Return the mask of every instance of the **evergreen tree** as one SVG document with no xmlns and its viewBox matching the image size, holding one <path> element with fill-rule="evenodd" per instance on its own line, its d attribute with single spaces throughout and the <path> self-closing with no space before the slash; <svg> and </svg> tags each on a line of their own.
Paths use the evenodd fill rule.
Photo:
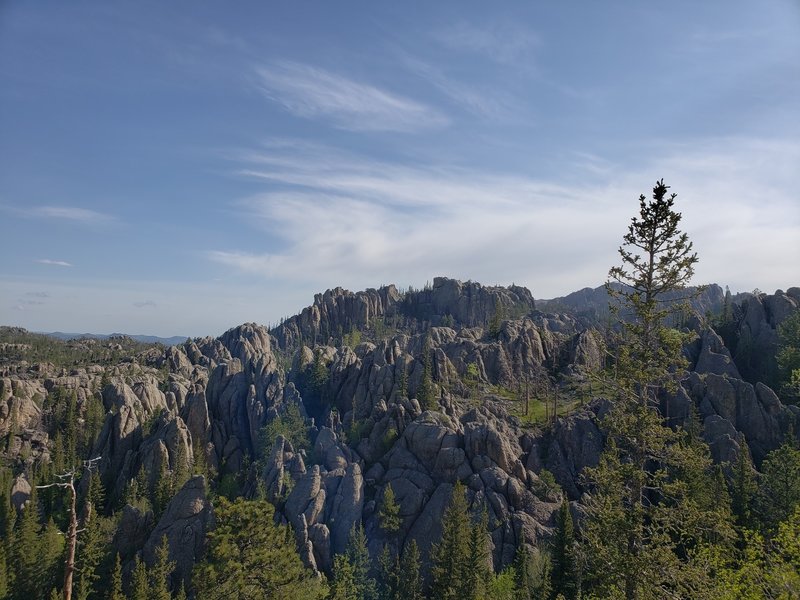
<svg viewBox="0 0 800 600">
<path fill-rule="evenodd" d="M 370 559 L 367 545 L 367 541 L 363 526 L 359 523 L 353 527 L 350 533 L 347 546 L 345 551 L 345 555 L 353 570 L 356 597 L 362 600 L 368 600 L 375 597 L 376 591 L 376 583 L 374 579 L 369 576 L 370 566 Z"/>
<path fill-rule="evenodd" d="M 580 578 L 574 532 L 574 526 L 568 500 L 564 497 L 556 518 L 556 528 L 552 552 L 552 581 L 553 591 L 564 595 L 566 600 L 576 600 L 580 594 Z"/>
<path fill-rule="evenodd" d="M 401 557 L 399 568 L 400 572 L 398 586 L 398 596 L 403 600 L 423 600 L 423 586 L 420 574 L 420 559 L 419 550 L 416 541 L 413 539 L 407 542 Z"/>
<path fill-rule="evenodd" d="M 396 534 L 399 530 L 401 525 L 400 507 L 395 498 L 391 483 L 388 483 L 384 489 L 383 498 L 379 512 L 379 515 L 381 527 L 387 534 L 392 535 Z"/>
<path fill-rule="evenodd" d="M 138 555 L 135 559 L 133 572 L 131 577 L 129 598 L 132 600 L 149 600 L 150 596 L 150 592 L 147 569 L 145 565 Z"/>
<path fill-rule="evenodd" d="M 39 542 L 38 570 L 39 574 L 37 586 L 40 596 L 44 595 L 47 590 L 54 588 L 63 580 L 65 542 L 64 537 L 51 518 L 46 524 L 41 534 Z"/>
<path fill-rule="evenodd" d="M 739 443 L 740 449 L 734 469 L 731 496 L 732 511 L 739 525 L 745 527 L 752 527 L 752 516 L 751 507 L 757 491 L 757 486 L 748 446 L 743 436 L 740 436 Z"/>
<path fill-rule="evenodd" d="M 433 596 L 442 600 L 458 600 L 464 576 L 464 567 L 467 561 L 468 549 L 468 540 L 470 527 L 465 490 L 461 483 L 457 482 L 453 488 L 449 504 L 442 517 L 442 534 L 439 542 L 431 548 L 432 565 L 431 570 Z"/>
<path fill-rule="evenodd" d="M 699 563 L 688 560 L 690 553 L 710 540 L 720 524 L 707 527 L 721 516 L 701 499 L 688 474 L 700 472 L 706 463 L 707 451 L 700 451 L 701 441 L 686 443 L 685 434 L 665 427 L 654 405 L 660 391 L 676 388 L 675 371 L 686 365 L 681 350 L 686 336 L 665 326 L 666 317 L 683 307 L 665 301 L 664 294 L 691 296 L 684 290 L 692 275 L 697 258 L 687 235 L 677 229 L 682 216 L 673 210 L 675 194 L 667 196 L 668 187 L 661 180 L 653 188 L 653 202 L 640 197 L 640 215 L 633 218 L 619 250 L 623 265 L 610 269 L 607 290 L 616 303 L 611 310 L 625 315 L 616 364 L 617 402 L 603 421 L 607 434 L 606 447 L 596 468 L 586 469 L 586 478 L 595 487 L 587 506 L 588 517 L 582 530 L 583 561 L 587 566 L 586 580 L 593 593 L 602 597 L 621 593 L 626 600 L 654 597 L 659 589 L 673 589 L 676 596 L 694 596 L 698 581 L 708 576 Z"/>
<path fill-rule="evenodd" d="M 103 513 L 105 505 L 105 490 L 98 469 L 92 469 L 89 476 L 89 485 L 86 497 L 86 502 L 91 504 L 92 509 L 96 511 L 98 515 Z"/>
<path fill-rule="evenodd" d="M 13 598 L 20 598 L 45 596 L 45 591 L 41 590 L 38 579 L 41 558 L 39 554 L 40 546 L 40 527 L 38 511 L 38 495 L 34 488 L 33 493 L 23 509 L 22 513 L 14 532 L 14 540 L 12 546 L 11 567 L 14 573 Z"/>
<path fill-rule="evenodd" d="M 408 379 L 405 362 L 398 362 L 395 366 L 395 372 L 399 369 L 399 373 L 397 376 L 398 383 L 397 384 L 397 392 L 400 397 L 404 397 L 407 395 Z"/>
<path fill-rule="evenodd" d="M 151 594 L 150 597 L 153 600 L 171 600 L 170 585 L 170 576 L 175 567 L 175 562 L 169 560 L 169 547 L 166 535 L 164 535 L 159 546 L 155 549 L 155 562 L 149 570 L 149 577 Z"/>
<path fill-rule="evenodd" d="M 531 554 L 529 549 L 523 538 L 516 551 L 514 565 L 514 570 L 516 593 L 515 600 L 533 600 L 532 590 L 533 586 L 531 567 Z"/>
<path fill-rule="evenodd" d="M 548 555 L 538 550 L 533 554 L 523 538 L 517 549 L 514 563 L 515 593 L 515 600 L 532 600 L 547 599 L 551 597 L 551 563 Z"/>
<path fill-rule="evenodd" d="M 480 600 L 488 594 L 493 574 L 488 535 L 488 518 L 485 509 L 480 518 L 469 526 L 466 557 L 462 569 L 462 574 L 458 597 L 467 600 Z"/>
<path fill-rule="evenodd" d="M 329 373 L 328 368 L 323 357 L 323 352 L 319 350 L 314 353 L 314 359 L 311 370 L 310 377 L 310 390 L 322 405 L 327 402 L 326 391 L 329 378 Z"/>
<path fill-rule="evenodd" d="M 610 307 L 613 313 L 624 315 L 622 340 L 618 340 L 620 355 L 617 366 L 621 389 L 629 397 L 637 397 L 643 405 L 654 399 L 659 389 L 672 383 L 671 369 L 685 365 L 681 350 L 682 337 L 663 325 L 667 317 L 681 311 L 684 305 L 664 302 L 664 294 L 682 292 L 692 276 L 698 259 L 686 234 L 678 229 L 682 214 L 673 210 L 676 194 L 667 195 L 669 187 L 660 180 L 653 189 L 653 200 L 648 202 L 643 194 L 639 197 L 640 215 L 633 218 L 618 250 L 623 264 L 610 269 L 606 288 L 613 301 Z M 684 292 L 684 299 L 688 299 L 692 294 Z"/>
<path fill-rule="evenodd" d="M 274 525 L 274 507 L 266 501 L 247 501 L 239 497 L 233 502 L 219 497 L 215 507 L 216 527 L 207 534 L 207 550 L 204 560 L 195 567 L 193 580 L 196 597 L 205 600 L 238 600 L 265 598 L 309 600 L 322 597 L 325 591 L 318 580 L 304 568 L 295 548 L 294 540 L 285 526 Z"/>
<path fill-rule="evenodd" d="M 333 578 L 331 588 L 330 600 L 362 600 L 359 594 L 353 566 L 350 562 L 345 554 L 338 554 L 334 556 L 333 567 Z"/>
<path fill-rule="evenodd" d="M 398 559 L 397 555 L 390 550 L 388 545 L 384 544 L 383 548 L 379 557 L 378 599 L 382 600 L 403 600 L 399 593 L 399 579 L 400 575 Z"/>
<path fill-rule="evenodd" d="M 760 517 L 767 528 L 775 529 L 781 521 L 788 519 L 800 502 L 800 450 L 793 447 L 790 443 L 786 442 L 777 449 L 769 453 L 762 463 L 762 474 L 758 494 L 758 505 Z"/>
<path fill-rule="evenodd" d="M 516 585 L 514 567 L 508 567 L 498 574 L 490 577 L 488 582 L 486 595 L 479 597 L 491 600 L 516 600 L 518 591 Z"/>
<path fill-rule="evenodd" d="M 122 573 L 120 557 L 118 553 L 115 553 L 115 557 L 113 570 L 111 574 L 111 581 L 106 594 L 106 600 L 125 600 L 122 583 Z"/>
<path fill-rule="evenodd" d="M 422 359 L 423 371 L 416 393 L 419 402 L 422 410 L 435 410 L 437 406 L 435 395 L 435 388 L 432 377 L 431 352 L 431 337 L 429 332 L 425 338 L 422 350 Z"/>
<path fill-rule="evenodd" d="M 8 596 L 11 590 L 9 573 L 8 570 L 8 564 L 5 545 L 5 538 L 0 543 L 0 600 L 5 600 Z"/>
<path fill-rule="evenodd" d="M 778 373 L 781 384 L 780 390 L 782 399 L 786 402 L 792 402 L 797 403 L 800 399 L 800 310 L 795 310 L 789 317 L 782 322 L 778 328 L 778 350 L 776 357 L 778 368 Z"/>
<path fill-rule="evenodd" d="M 80 536 L 76 564 L 76 569 L 78 573 L 76 595 L 77 600 L 87 600 L 95 589 L 96 583 L 100 578 L 99 568 L 105 554 L 105 543 L 99 515 L 93 509 L 93 505 L 88 501 L 84 519 L 83 530 Z"/>
</svg>

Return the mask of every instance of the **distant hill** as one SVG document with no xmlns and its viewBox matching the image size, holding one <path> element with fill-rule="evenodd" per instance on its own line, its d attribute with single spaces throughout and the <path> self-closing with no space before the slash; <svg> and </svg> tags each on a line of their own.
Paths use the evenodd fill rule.
<svg viewBox="0 0 800 600">
<path fill-rule="evenodd" d="M 597 326 L 609 318 L 609 296 L 604 286 L 593 288 L 585 288 L 562 297 L 547 300 L 543 299 L 536 299 L 538 309 L 548 312 L 561 312 L 569 314 L 582 320 L 586 325 Z M 690 303 L 693 310 L 699 315 L 718 314 L 722 309 L 725 295 L 723 288 L 716 284 L 708 284 L 699 295 L 691 299 Z M 742 293 L 731 296 L 731 302 L 740 302 L 752 294 Z M 672 296 L 677 300 L 683 297 L 685 293 L 674 293 L 665 295 L 668 300 Z M 696 290 L 691 287 L 687 290 Z"/>
<path fill-rule="evenodd" d="M 62 340 L 89 339 L 105 340 L 110 338 L 127 337 L 139 342 L 150 344 L 158 343 L 167 346 L 177 345 L 183 343 L 187 338 L 187 336 L 181 336 L 163 337 L 148 335 L 137 335 L 117 333 L 107 334 L 79 333 L 51 332 L 41 332 L 42 334 Z"/>
</svg>

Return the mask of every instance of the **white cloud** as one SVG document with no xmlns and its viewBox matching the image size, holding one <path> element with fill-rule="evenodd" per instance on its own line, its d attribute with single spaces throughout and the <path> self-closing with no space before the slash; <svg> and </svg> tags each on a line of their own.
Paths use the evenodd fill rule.
<svg viewBox="0 0 800 600">
<path fill-rule="evenodd" d="M 35 262 L 46 265 L 65 267 L 70 267 L 74 266 L 70 263 L 62 260 L 56 260 L 50 259 L 44 258 L 46 259 L 36 259 Z"/>
<path fill-rule="evenodd" d="M 133 303 L 133 306 L 137 308 L 156 308 L 157 304 L 152 300 L 148 300 L 144 301 L 137 301 Z"/>
<path fill-rule="evenodd" d="M 656 159 L 631 174 L 595 156 L 590 161 L 603 166 L 588 177 L 582 167 L 571 179 L 581 184 L 561 185 L 538 179 L 450 167 L 437 168 L 384 163 L 305 144 L 287 144 L 248 155 L 249 167 L 240 173 L 265 181 L 265 192 L 238 203 L 250 223 L 257 223 L 281 249 L 267 252 L 258 246 L 214 249 L 207 254 L 211 260 L 243 272 L 278 280 L 300 282 L 318 291 L 338 284 L 358 289 L 390 282 L 417 285 L 437 275 L 476 279 L 485 283 L 524 283 L 542 298 L 601 283 L 618 259 L 616 252 L 631 216 L 638 210 L 637 195 L 648 192 L 657 178 L 664 177 L 679 195 L 677 206 L 685 215 L 683 226 L 694 241 L 701 259 L 696 280 L 729 283 L 733 289 L 772 288 L 797 284 L 796 259 L 800 254 L 800 222 L 792 178 L 793 168 L 800 160 L 800 143 L 764 142 L 742 138 L 671 145 Z"/>
<path fill-rule="evenodd" d="M 448 125 L 448 118 L 437 110 L 423 104 L 364 83 L 357 82 L 337 74 L 300 63 L 285 61 L 280 61 L 255 68 L 255 86 L 268 98 L 282 105 L 286 110 L 299 117 L 329 119 L 336 128 L 358 131 L 389 131 L 410 132 L 439 128 Z"/>
<path fill-rule="evenodd" d="M 23 211 L 26 215 L 31 217 L 57 219 L 75 221 L 90 224 L 95 224 L 115 220 L 112 216 L 92 210 L 82 208 L 65 206 L 39 206 Z"/>
</svg>

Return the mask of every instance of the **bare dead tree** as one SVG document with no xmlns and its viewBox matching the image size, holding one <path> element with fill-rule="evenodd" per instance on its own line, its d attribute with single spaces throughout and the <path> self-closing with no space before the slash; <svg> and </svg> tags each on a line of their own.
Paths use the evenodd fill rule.
<svg viewBox="0 0 800 600">
<path fill-rule="evenodd" d="M 57 487 L 68 490 L 69 496 L 69 523 L 67 535 L 67 557 L 65 563 L 63 594 L 64 600 L 71 600 L 73 580 L 75 569 L 75 561 L 78 535 L 83 529 L 78 530 L 77 503 L 77 496 L 75 486 L 75 476 L 78 469 L 77 467 L 55 476 L 59 481 L 50 484 L 35 486 L 39 489 Z M 98 457 L 82 462 L 82 468 L 90 472 L 94 468 L 102 457 Z M 84 518 L 84 525 L 90 517 L 89 512 Z"/>
</svg>

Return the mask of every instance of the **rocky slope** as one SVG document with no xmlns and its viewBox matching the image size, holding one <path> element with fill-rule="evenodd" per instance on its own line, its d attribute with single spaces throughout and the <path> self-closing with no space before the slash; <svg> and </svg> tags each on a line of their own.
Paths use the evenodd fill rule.
<svg viewBox="0 0 800 600">
<path fill-rule="evenodd" d="M 401 547 L 414 538 L 425 557 L 440 533 L 441 516 L 455 481 L 465 482 L 472 507 L 486 507 L 492 533 L 494 566 L 508 565 L 519 542 L 534 544 L 550 537 L 562 493 L 576 503 L 584 492 L 579 473 L 597 462 L 605 442 L 600 423 L 610 403 L 597 397 L 549 426 L 528 424 L 509 413 L 519 413 L 521 402 L 511 392 L 525 390 L 541 398 L 570 383 L 580 382 L 603 367 L 602 336 L 569 315 L 537 312 L 531 292 L 519 287 L 501 288 L 437 278 L 429 289 L 401 294 L 392 286 L 356 293 L 335 289 L 315 297 L 314 304 L 271 331 L 254 323 L 241 325 L 216 338 L 195 339 L 166 349 L 151 349 L 114 366 L 80 368 L 59 374 L 30 365 L 0 378 L 0 435 L 12 434 L 6 456 L 24 461 L 46 460 L 52 444 L 42 428 L 43 400 L 56 387 L 75 389 L 80 410 L 93 398 L 100 398 L 107 415 L 90 454 L 102 457 L 99 469 L 111 502 L 122 503 L 131 481 L 144 478 L 150 486 L 165 472 L 189 471 L 202 462 L 217 479 L 191 478 L 156 518 L 128 505 L 124 510 L 116 544 L 127 560 L 139 552 L 149 561 L 161 536 L 166 535 L 181 578 L 188 575 L 213 515 L 206 491 L 227 474 L 237 477 L 245 494 L 265 494 L 277 506 L 279 518 L 292 524 L 306 564 L 329 572 L 334 554 L 343 550 L 352 525 L 363 522 L 374 554 L 386 543 Z M 674 424 L 684 424 L 696 411 L 716 461 L 734 461 L 744 441 L 758 460 L 781 443 L 800 415 L 797 406 L 784 406 L 772 390 L 757 379 L 764 368 L 741 362 L 739 345 L 730 351 L 716 332 L 696 321 L 697 341 L 685 350 L 692 365 L 678 392 L 662 399 L 662 412 Z M 751 298 L 737 308 L 739 341 L 751 336 L 757 349 L 773 348 L 775 329 L 800 303 L 795 287 L 788 292 Z M 293 406 L 307 419 L 309 448 L 300 448 L 281 435 L 262 448 L 262 428 Z M 378 515 L 388 485 L 398 500 L 402 522 L 399 532 L 386 533 Z M 426 364 L 426 347 L 435 391 L 433 407 L 426 411 L 417 398 Z M 351 347 L 338 342 L 348 331 L 363 331 L 365 340 Z M 24 502 L 24 483 L 19 482 L 19 498 Z M 375 330 L 376 319 L 388 327 Z"/>
</svg>

